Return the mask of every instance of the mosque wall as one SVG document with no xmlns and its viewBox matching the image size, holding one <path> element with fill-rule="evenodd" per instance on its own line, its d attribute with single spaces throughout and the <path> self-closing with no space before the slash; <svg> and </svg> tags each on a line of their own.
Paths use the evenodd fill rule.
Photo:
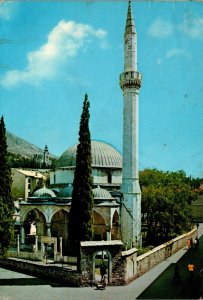
<svg viewBox="0 0 203 300">
<path fill-rule="evenodd" d="M 108 184 L 121 184 L 122 182 L 122 171 L 108 168 L 108 169 L 93 168 L 92 172 L 93 180 L 93 184 L 99 184 L 97 185 Z M 50 184 L 53 185 L 68 184 L 73 182 L 74 178 L 74 169 L 59 169 L 54 172 L 50 172 Z"/>
<path fill-rule="evenodd" d="M 105 169 L 106 170 L 100 169 L 96 169 L 94 168 L 92 173 L 93 175 L 93 183 L 96 184 L 107 184 L 105 183 L 114 184 L 120 184 L 122 183 L 121 170 Z"/>
<path fill-rule="evenodd" d="M 65 184 L 72 183 L 74 178 L 74 170 L 70 169 L 59 169 L 54 172 L 50 172 L 50 185 L 56 185 Z"/>
</svg>

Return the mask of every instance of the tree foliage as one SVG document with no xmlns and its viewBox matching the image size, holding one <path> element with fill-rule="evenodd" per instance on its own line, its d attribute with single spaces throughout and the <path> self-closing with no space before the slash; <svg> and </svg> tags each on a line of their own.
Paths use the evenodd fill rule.
<svg viewBox="0 0 203 300">
<path fill-rule="evenodd" d="M 76 166 L 74 179 L 73 184 L 72 200 L 69 219 L 69 238 L 72 245 L 78 246 L 79 241 L 85 241 L 92 240 L 93 232 L 93 197 L 92 186 L 91 149 L 91 143 L 89 127 L 89 120 L 90 116 L 89 111 L 89 103 L 87 94 L 86 93 L 83 105 L 83 109 L 80 122 L 79 138 L 79 142 L 77 147 L 76 162 Z"/>
<path fill-rule="evenodd" d="M 51 157 L 50 159 L 51 163 L 50 165 L 47 165 L 41 161 L 41 155 L 34 154 L 32 157 L 25 157 L 19 154 L 8 152 L 8 158 L 11 168 L 32 168 L 41 169 L 46 168 L 51 169 L 55 169 L 56 161 L 57 161 L 56 159 Z"/>
<path fill-rule="evenodd" d="M 12 179 L 11 178 L 11 170 L 8 162 L 7 147 L 6 134 L 6 130 L 3 116 L 0 121 L 0 255 L 5 255 L 7 250 L 11 244 L 13 240 L 14 236 L 14 228 L 13 215 L 14 207 L 11 190 Z"/>
<path fill-rule="evenodd" d="M 140 182 L 142 189 L 142 223 L 145 228 L 146 232 L 145 240 L 146 244 L 155 245 L 168 241 L 171 238 L 191 229 L 192 224 L 191 207 L 190 209 L 191 202 L 197 198 L 197 194 L 194 190 L 198 183 L 199 182 L 187 176 L 183 171 L 173 172 L 166 172 L 155 170 L 150 170 L 148 169 L 140 172 Z"/>
</svg>

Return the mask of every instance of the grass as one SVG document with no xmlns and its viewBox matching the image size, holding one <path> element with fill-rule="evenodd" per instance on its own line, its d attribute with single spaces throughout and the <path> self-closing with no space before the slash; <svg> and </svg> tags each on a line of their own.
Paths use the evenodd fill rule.
<svg viewBox="0 0 203 300">
<path fill-rule="evenodd" d="M 199 299 L 203 294 L 203 278 L 200 277 L 199 272 L 202 267 L 203 269 L 203 237 L 201 237 L 199 247 L 198 249 L 193 249 L 187 250 L 181 259 L 177 262 L 179 267 L 179 271 L 181 279 L 181 283 L 173 283 L 173 279 L 175 264 L 171 264 L 147 289 L 136 299 Z M 191 261 L 195 266 L 195 268 L 193 280 L 191 280 L 188 271 L 187 266 Z"/>
</svg>

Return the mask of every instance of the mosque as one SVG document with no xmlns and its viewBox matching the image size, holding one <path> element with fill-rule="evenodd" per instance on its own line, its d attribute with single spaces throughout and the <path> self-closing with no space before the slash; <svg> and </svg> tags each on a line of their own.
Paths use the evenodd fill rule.
<svg viewBox="0 0 203 300">
<path fill-rule="evenodd" d="M 139 184 L 138 155 L 138 101 L 139 91 L 141 84 L 141 75 L 137 70 L 137 50 L 136 31 L 131 6 L 131 2 L 129 0 L 127 17 L 124 38 L 124 70 L 120 77 L 120 87 L 123 92 L 123 156 L 111 145 L 104 142 L 91 140 L 92 166 L 93 189 L 94 199 L 94 240 L 102 240 L 106 241 L 117 240 L 122 240 L 123 243 L 129 246 L 136 245 L 141 243 L 141 193 Z M 35 235 L 39 238 L 43 236 L 61 238 L 63 247 L 63 253 L 66 253 L 68 242 L 68 229 L 69 213 L 71 205 L 72 187 L 76 162 L 77 143 L 64 152 L 58 160 L 55 170 L 50 172 L 50 188 L 44 187 L 35 191 L 33 195 L 28 197 L 27 201 L 21 203 L 20 208 L 21 232 L 20 236 L 22 244 L 25 243 L 26 237 L 31 235 Z"/>
</svg>

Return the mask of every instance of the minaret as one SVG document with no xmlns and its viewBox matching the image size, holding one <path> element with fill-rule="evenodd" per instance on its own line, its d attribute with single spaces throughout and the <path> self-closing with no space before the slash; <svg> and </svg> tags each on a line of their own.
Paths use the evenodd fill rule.
<svg viewBox="0 0 203 300">
<path fill-rule="evenodd" d="M 141 192 L 139 182 L 138 157 L 138 97 L 141 84 L 141 75 L 137 70 L 137 50 L 136 33 L 134 21 L 131 8 L 131 2 L 129 1 L 127 18 L 124 37 L 125 48 L 124 49 L 124 71 L 120 76 L 120 86 L 123 92 L 123 158 L 122 181 L 121 190 L 123 194 L 121 209 L 121 237 L 123 242 L 129 245 L 133 244 L 135 245 L 141 243 Z"/>
<path fill-rule="evenodd" d="M 43 154 L 43 164 L 44 166 L 48 166 L 50 164 L 49 155 L 48 147 L 46 144 L 45 147 Z"/>
</svg>

